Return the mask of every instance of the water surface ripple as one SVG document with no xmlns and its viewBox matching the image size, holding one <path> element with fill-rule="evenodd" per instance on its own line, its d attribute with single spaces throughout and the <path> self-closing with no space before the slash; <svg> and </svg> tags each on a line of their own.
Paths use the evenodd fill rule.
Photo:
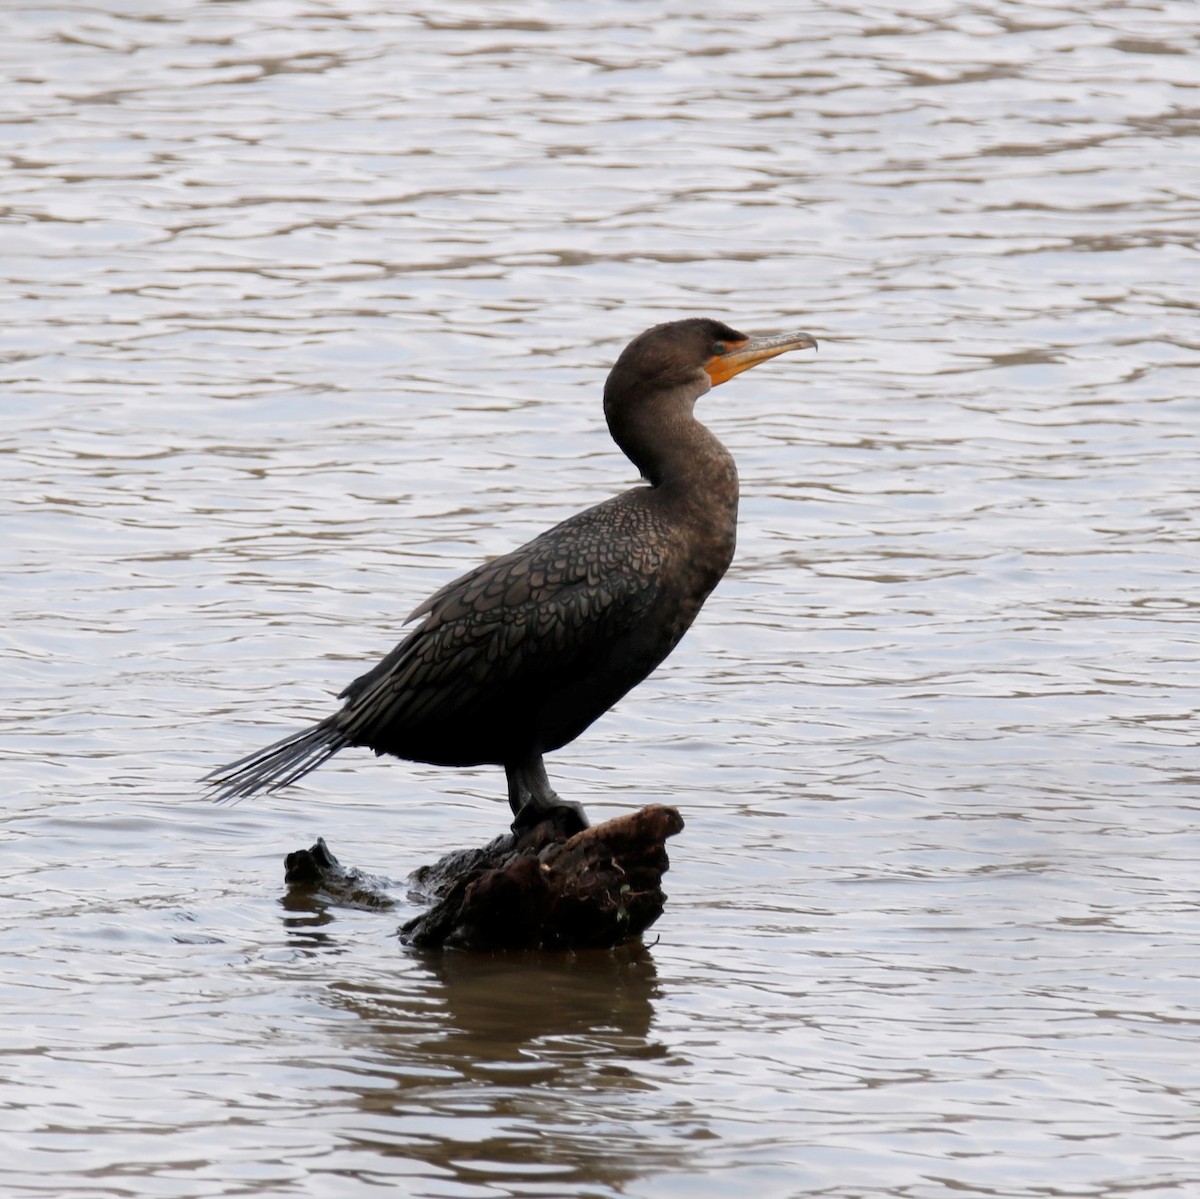
<svg viewBox="0 0 1200 1199">
<path fill-rule="evenodd" d="M 1198 32 L 1188 0 L 847 4 L 462 3 L 444 7 L 310 0 L 156 5 L 6 5 L 0 179 L 0 599 L 4 633 L 0 1191 L 14 1199 L 204 1199 L 209 1196 L 871 1199 L 1180 1197 L 1200 1192 L 1200 937 L 1197 932 L 1200 658 L 1197 527 Z M 498 770 L 449 772 L 348 754 L 288 794 L 215 810 L 196 793 L 195 776 L 329 709 L 332 694 L 394 642 L 404 613 L 449 576 L 633 480 L 599 417 L 602 376 L 626 339 L 655 320 L 710 313 L 754 333 L 807 327 L 823 339 L 816 361 L 780 359 L 706 398 L 701 410 L 738 456 L 745 492 L 738 562 L 671 663 L 550 765 L 562 790 L 600 816 L 659 799 L 685 811 L 657 945 L 577 958 L 412 956 L 393 939 L 398 916 L 282 903 L 281 855 L 323 833 L 343 859 L 392 874 L 498 831 L 506 815 Z"/>
</svg>

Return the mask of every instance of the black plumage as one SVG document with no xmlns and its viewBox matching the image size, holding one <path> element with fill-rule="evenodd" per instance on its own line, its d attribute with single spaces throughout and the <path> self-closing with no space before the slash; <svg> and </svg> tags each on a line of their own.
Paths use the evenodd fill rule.
<svg viewBox="0 0 1200 1199">
<path fill-rule="evenodd" d="M 696 318 L 656 326 L 633 340 L 616 362 L 605 387 L 605 412 L 611 435 L 648 481 L 565 520 L 509 554 L 490 560 L 441 588 L 410 615 L 417 627 L 374 667 L 342 691 L 343 707 L 321 722 L 206 776 L 224 800 L 288 785 L 346 746 L 361 746 L 410 760 L 450 766 L 495 763 L 506 769 L 510 805 L 519 823 L 539 819 L 548 809 L 563 807 L 585 824 L 581 809 L 558 798 L 546 778 L 542 756 L 571 741 L 654 669 L 673 649 L 732 560 L 736 538 L 738 484 L 735 463 L 722 445 L 693 415 L 693 404 L 712 386 L 776 354 L 817 344 L 805 333 L 753 340 L 718 321 Z"/>
</svg>

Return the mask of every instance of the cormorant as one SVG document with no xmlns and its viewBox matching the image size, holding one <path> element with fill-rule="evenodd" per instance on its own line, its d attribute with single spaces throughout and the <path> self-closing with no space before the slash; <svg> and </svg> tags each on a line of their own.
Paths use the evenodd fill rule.
<svg viewBox="0 0 1200 1199">
<path fill-rule="evenodd" d="M 536 823 L 553 809 L 562 809 L 572 830 L 588 826 L 580 806 L 560 799 L 548 781 L 542 757 L 573 740 L 659 665 L 675 647 L 728 567 L 734 555 L 739 487 L 733 456 L 693 414 L 694 405 L 710 388 L 778 354 L 817 345 L 807 332 L 753 339 L 714 319 L 694 318 L 657 325 L 633 339 L 614 364 L 604 388 L 604 410 L 611 436 L 646 482 L 571 517 L 508 554 L 491 559 L 441 588 L 407 618 L 421 622 L 389 654 L 340 693 L 345 705 L 319 723 L 205 776 L 220 800 L 286 787 L 349 745 L 414 761 L 448 766 L 503 765 L 516 829 Z"/>
</svg>

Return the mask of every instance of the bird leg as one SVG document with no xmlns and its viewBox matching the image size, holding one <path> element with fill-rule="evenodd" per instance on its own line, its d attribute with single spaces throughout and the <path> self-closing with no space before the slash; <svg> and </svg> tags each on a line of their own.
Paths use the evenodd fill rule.
<svg viewBox="0 0 1200 1199">
<path fill-rule="evenodd" d="M 563 820 L 569 832 L 574 833 L 590 826 L 581 804 L 564 800 L 558 796 L 549 782 L 541 754 L 534 754 L 526 761 L 516 765 L 507 764 L 505 768 L 508 786 L 508 798 L 514 817 L 512 828 L 514 832 L 530 829 L 545 819 L 556 816 Z"/>
</svg>

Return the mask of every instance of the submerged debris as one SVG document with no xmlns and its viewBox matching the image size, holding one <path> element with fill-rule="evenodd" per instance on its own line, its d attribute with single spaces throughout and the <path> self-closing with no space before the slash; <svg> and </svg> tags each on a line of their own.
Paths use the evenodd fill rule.
<svg viewBox="0 0 1200 1199">
<path fill-rule="evenodd" d="M 552 816 L 520 834 L 505 834 L 482 848 L 455 851 L 409 876 L 412 893 L 433 906 L 401 927 L 401 939 L 410 946 L 425 948 L 445 946 L 478 950 L 610 948 L 636 939 L 660 917 L 667 899 L 660 884 L 669 864 L 664 842 L 685 827 L 676 808 L 652 805 L 573 834 Z M 341 866 L 320 839 L 313 847 L 287 856 L 286 879 L 290 886 L 368 907 L 371 895 L 387 900 L 376 886 L 387 881 Z"/>
</svg>

